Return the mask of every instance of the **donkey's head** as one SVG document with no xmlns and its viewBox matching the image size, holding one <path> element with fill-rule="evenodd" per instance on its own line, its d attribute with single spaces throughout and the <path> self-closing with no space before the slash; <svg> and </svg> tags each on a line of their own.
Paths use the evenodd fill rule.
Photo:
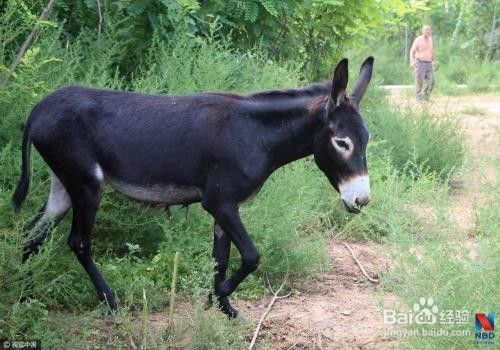
<svg viewBox="0 0 500 350">
<path fill-rule="evenodd" d="M 366 159 L 366 148 L 370 135 L 361 117 L 359 108 L 361 100 L 371 79 L 374 58 L 369 56 L 362 65 L 358 79 L 351 94 L 346 97 L 346 88 L 348 81 L 348 60 L 344 59 L 338 63 L 334 74 L 331 95 L 326 105 L 324 115 L 324 123 L 321 130 L 316 136 L 314 144 L 314 157 L 319 168 L 324 172 L 335 189 L 340 192 L 342 202 L 347 211 L 354 213 L 358 213 L 362 207 L 370 201 L 370 187 Z"/>
</svg>

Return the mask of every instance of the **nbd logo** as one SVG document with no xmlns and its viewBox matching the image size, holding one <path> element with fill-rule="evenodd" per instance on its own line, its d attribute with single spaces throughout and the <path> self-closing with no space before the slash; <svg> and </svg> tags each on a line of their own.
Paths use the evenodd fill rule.
<svg viewBox="0 0 500 350">
<path fill-rule="evenodd" d="M 488 314 L 482 313 L 475 313 L 475 330 L 476 328 L 475 336 L 476 342 L 481 343 L 493 344 L 495 335 L 494 330 L 494 312 L 488 312 Z"/>
</svg>

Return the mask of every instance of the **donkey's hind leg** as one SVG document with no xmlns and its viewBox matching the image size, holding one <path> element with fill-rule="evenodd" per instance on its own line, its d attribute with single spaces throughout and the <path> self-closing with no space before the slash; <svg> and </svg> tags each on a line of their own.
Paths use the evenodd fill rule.
<svg viewBox="0 0 500 350">
<path fill-rule="evenodd" d="M 103 180 L 104 179 L 86 174 L 85 178 L 77 179 L 72 179 L 72 188 L 69 192 L 73 203 L 73 218 L 71 230 L 68 240 L 68 244 L 88 274 L 96 289 L 99 298 L 107 304 L 112 311 L 116 311 L 117 307 L 112 290 L 101 275 L 91 257 L 91 239 L 90 235 L 94 222 L 100 199 L 102 188 Z"/>
<path fill-rule="evenodd" d="M 33 220 L 28 223 L 23 230 L 23 234 L 26 240 L 23 250 L 23 254 L 22 261 L 24 262 L 33 254 L 37 252 L 45 240 L 52 227 L 55 227 L 64 216 L 71 206 L 71 201 L 66 190 L 58 178 L 53 173 L 51 176 L 51 187 L 48 200 Z"/>
</svg>

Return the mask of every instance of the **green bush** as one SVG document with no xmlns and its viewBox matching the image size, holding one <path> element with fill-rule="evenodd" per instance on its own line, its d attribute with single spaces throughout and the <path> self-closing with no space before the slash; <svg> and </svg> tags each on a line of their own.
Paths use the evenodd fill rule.
<svg viewBox="0 0 500 350">
<path fill-rule="evenodd" d="M 400 43 L 396 41 L 389 42 L 387 41 L 377 41 L 375 44 L 371 43 L 361 49 L 354 49 L 349 51 L 347 56 L 354 62 L 362 62 L 369 54 L 375 57 L 374 74 L 379 85 L 396 85 L 413 84 L 413 74 L 408 61 L 404 61 L 404 49 L 402 49 Z M 351 64 L 352 72 L 351 77 L 356 77 L 359 70 L 357 66 Z"/>
<path fill-rule="evenodd" d="M 396 169 L 418 177 L 423 174 L 430 173 L 435 173 L 445 181 L 451 172 L 462 166 L 465 156 L 465 146 L 461 132 L 454 119 L 445 115 L 434 115 L 427 109 L 420 111 L 414 111 L 409 108 L 405 109 L 389 106 L 389 102 L 385 99 L 382 91 L 377 89 L 371 89 L 363 106 L 363 113 L 377 149 L 374 149 L 372 154 L 376 157 L 389 155 Z"/>
<path fill-rule="evenodd" d="M 500 91 L 500 82 L 499 84 L 500 76 L 500 62 L 499 60 L 491 62 L 483 62 L 477 63 L 470 67 L 472 73 L 469 76 L 467 83 L 469 90 L 476 93 L 493 91 L 494 92 Z"/>
<path fill-rule="evenodd" d="M 291 86 L 297 86 L 299 76 L 294 67 L 289 64 L 281 64 L 267 59 L 258 53 L 249 52 L 244 55 L 232 50 L 229 46 L 210 39 L 205 40 L 187 37 L 178 39 L 174 44 L 156 43 L 149 51 L 149 58 L 138 74 L 131 82 L 131 89 L 137 91 L 178 94 L 208 91 L 226 91 L 247 92 L 262 89 Z"/>
</svg>

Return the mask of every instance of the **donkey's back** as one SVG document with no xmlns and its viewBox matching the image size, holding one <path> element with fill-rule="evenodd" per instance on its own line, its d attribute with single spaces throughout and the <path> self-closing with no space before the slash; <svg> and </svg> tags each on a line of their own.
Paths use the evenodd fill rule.
<svg viewBox="0 0 500 350">
<path fill-rule="evenodd" d="M 214 124 L 223 125 L 222 120 L 227 118 L 228 105 L 238 103 L 238 99 L 220 94 L 174 95 L 145 94 L 115 90 L 96 89 L 77 86 L 70 86 L 58 90 L 49 95 L 38 103 L 33 110 L 28 121 L 34 141 L 36 137 L 44 138 L 49 127 L 52 132 L 73 126 L 87 132 L 87 136 L 92 136 L 96 138 L 105 137 L 111 132 L 114 137 L 119 131 L 125 137 L 133 139 L 134 135 L 153 137 L 166 131 L 174 134 L 187 128 L 191 131 L 204 128 L 205 133 L 207 124 Z M 232 113 L 236 108 L 231 108 Z"/>
<path fill-rule="evenodd" d="M 36 106 L 30 116 L 27 126 L 28 137 L 54 171 L 70 164 L 94 173 L 103 174 L 118 189 L 130 194 L 125 188 L 127 184 L 140 186 L 169 185 L 202 187 L 207 164 L 214 163 L 214 157 L 230 158 L 236 157 L 239 150 L 227 144 L 235 134 L 234 121 L 245 109 L 244 103 L 234 97 L 217 94 L 206 94 L 175 96 L 133 93 L 121 91 L 103 90 L 74 86 L 61 89 L 48 96 Z M 145 200 L 143 194 L 133 198 Z"/>
</svg>

